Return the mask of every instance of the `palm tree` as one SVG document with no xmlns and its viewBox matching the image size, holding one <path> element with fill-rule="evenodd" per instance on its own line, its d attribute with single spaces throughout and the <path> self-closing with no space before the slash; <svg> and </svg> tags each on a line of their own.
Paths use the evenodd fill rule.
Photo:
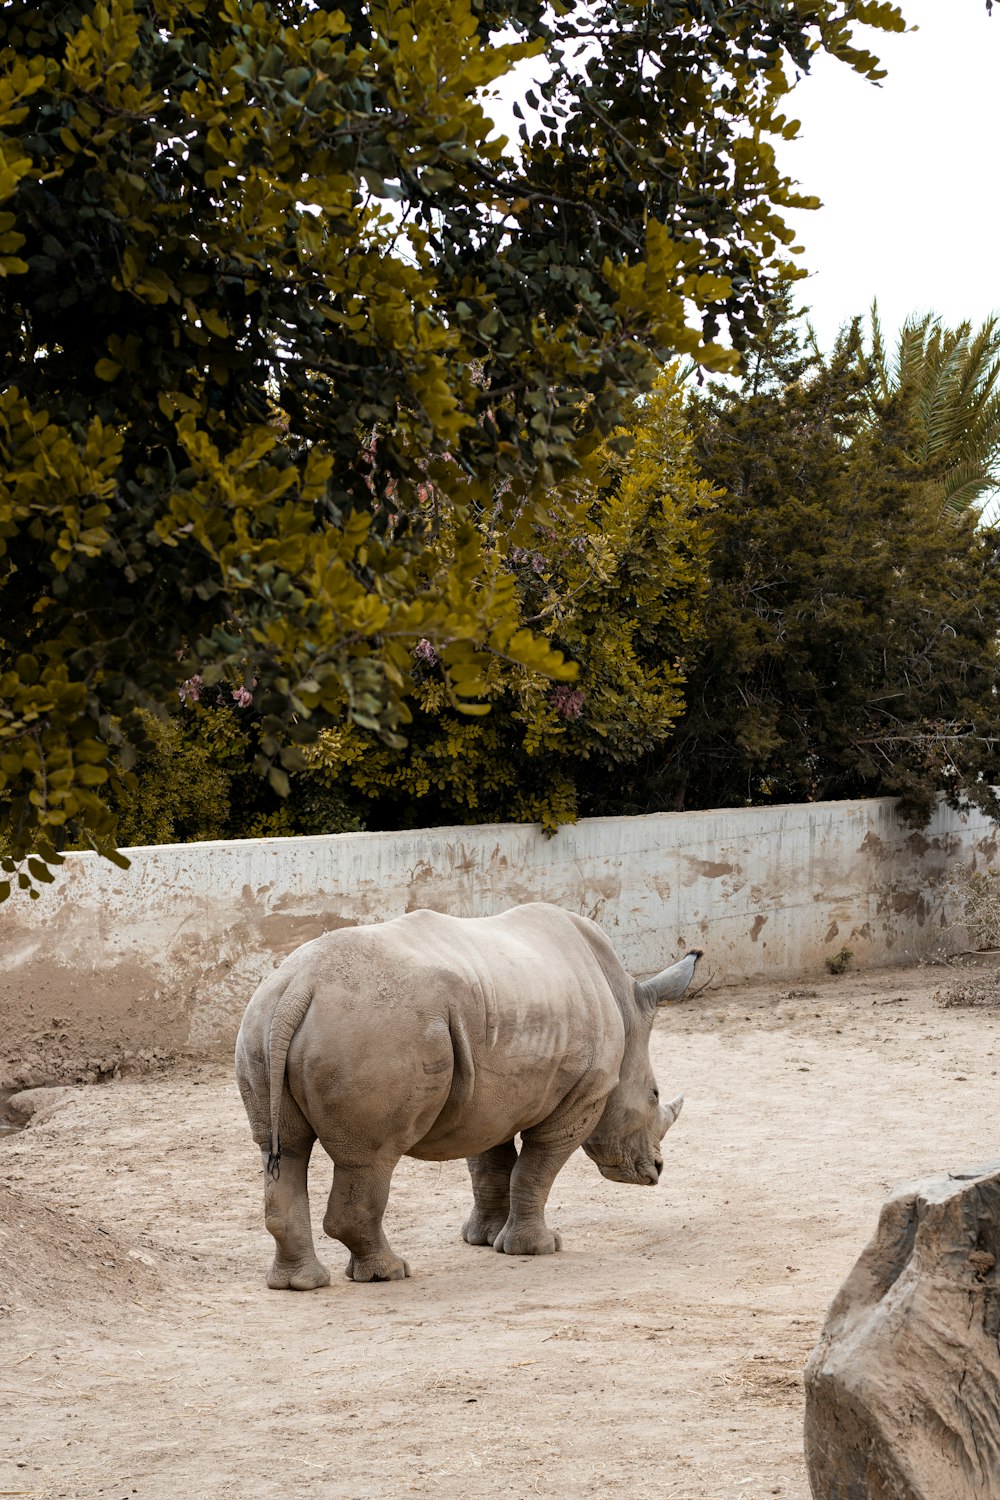
<svg viewBox="0 0 1000 1500">
<path fill-rule="evenodd" d="M 872 309 L 873 401 L 883 403 L 903 398 L 909 409 L 915 437 L 912 459 L 931 474 L 945 513 L 954 514 L 973 508 L 984 509 L 1000 488 L 1000 319 L 990 316 L 975 333 L 969 321 L 949 330 L 934 313 L 908 319 L 899 334 L 895 354 L 891 362 L 883 339 L 876 306 Z"/>
</svg>

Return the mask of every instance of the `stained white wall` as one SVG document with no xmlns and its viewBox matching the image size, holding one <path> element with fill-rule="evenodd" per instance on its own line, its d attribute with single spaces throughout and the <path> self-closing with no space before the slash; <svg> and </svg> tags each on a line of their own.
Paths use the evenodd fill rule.
<svg viewBox="0 0 1000 1500">
<path fill-rule="evenodd" d="M 338 925 L 385 920 L 414 907 L 431 907 L 462 915 L 486 915 L 532 899 L 552 901 L 597 919 L 610 934 L 623 961 L 637 975 L 658 969 L 691 946 L 703 946 L 714 984 L 767 975 L 778 979 L 823 972 L 824 961 L 845 946 L 853 950 L 855 967 L 901 964 L 965 946 L 965 933 L 948 928 L 940 882 L 950 860 L 985 866 L 996 857 L 998 836 L 990 820 L 941 808 L 929 828 L 917 834 L 900 822 L 890 799 L 586 820 L 548 840 L 534 826 L 502 825 L 131 849 L 132 868 L 125 873 L 90 854 L 73 855 L 37 902 L 15 896 L 0 908 L 0 1084 L 102 1069 L 128 1052 L 229 1049 L 246 1001 L 260 977 L 298 944 Z"/>
</svg>

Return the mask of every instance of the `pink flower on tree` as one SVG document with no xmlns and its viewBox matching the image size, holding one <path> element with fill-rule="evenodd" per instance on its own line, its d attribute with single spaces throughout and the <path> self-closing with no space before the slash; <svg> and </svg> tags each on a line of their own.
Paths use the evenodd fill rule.
<svg viewBox="0 0 1000 1500">
<path fill-rule="evenodd" d="M 433 665 L 437 663 L 439 659 L 435 648 L 431 642 L 425 638 L 421 638 L 414 648 L 413 654 L 419 660 L 429 665 Z"/>
<path fill-rule="evenodd" d="M 575 720 L 582 715 L 585 702 L 585 694 L 579 689 L 575 690 L 566 685 L 559 685 L 554 690 L 552 696 L 552 702 L 556 712 L 566 719 Z"/>
<path fill-rule="evenodd" d="M 203 682 L 200 674 L 196 674 L 183 682 L 178 691 L 181 701 L 185 703 L 195 703 L 199 701 Z"/>
<path fill-rule="evenodd" d="M 232 691 L 232 700 L 238 707 L 245 708 L 251 706 L 253 702 L 253 695 L 251 691 L 244 686 L 240 686 Z"/>
</svg>

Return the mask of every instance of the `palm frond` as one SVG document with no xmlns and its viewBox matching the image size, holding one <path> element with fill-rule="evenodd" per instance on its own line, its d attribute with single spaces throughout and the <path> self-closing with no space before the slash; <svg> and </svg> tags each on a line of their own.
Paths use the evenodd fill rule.
<svg viewBox="0 0 1000 1500">
<path fill-rule="evenodd" d="M 927 358 L 927 349 L 931 327 L 936 320 L 931 313 L 921 318 L 908 319 L 899 333 L 893 374 L 895 390 L 920 389 Z"/>
<path fill-rule="evenodd" d="M 883 338 L 881 323 L 879 316 L 877 300 L 873 300 L 870 316 L 872 346 L 871 351 L 871 365 L 875 378 L 877 395 L 883 401 L 888 399 L 890 392 L 890 378 L 887 353 Z"/>
<path fill-rule="evenodd" d="M 992 315 L 977 330 L 967 321 L 948 329 L 934 313 L 911 316 L 900 330 L 891 369 L 874 307 L 872 313 L 872 359 L 877 377 L 877 392 L 883 401 L 897 395 L 905 401 L 914 421 L 913 459 L 931 468 L 944 511 L 952 516 L 977 507 L 1000 486 L 1000 318 Z"/>
<path fill-rule="evenodd" d="M 982 468 L 957 468 L 948 473 L 941 482 L 942 500 L 942 509 L 946 514 L 958 517 L 983 503 L 996 490 L 996 481 L 994 477 L 983 473 Z"/>
</svg>

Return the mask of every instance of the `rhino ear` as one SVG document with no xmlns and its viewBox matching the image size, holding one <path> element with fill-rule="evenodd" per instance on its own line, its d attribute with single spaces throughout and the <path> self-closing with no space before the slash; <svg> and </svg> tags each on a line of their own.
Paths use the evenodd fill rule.
<svg viewBox="0 0 1000 1500">
<path fill-rule="evenodd" d="M 641 1007 L 653 1011 L 657 1006 L 681 999 L 688 988 L 703 950 L 698 949 L 691 951 L 677 963 L 644 981 L 636 981 L 636 1000 Z"/>
</svg>

